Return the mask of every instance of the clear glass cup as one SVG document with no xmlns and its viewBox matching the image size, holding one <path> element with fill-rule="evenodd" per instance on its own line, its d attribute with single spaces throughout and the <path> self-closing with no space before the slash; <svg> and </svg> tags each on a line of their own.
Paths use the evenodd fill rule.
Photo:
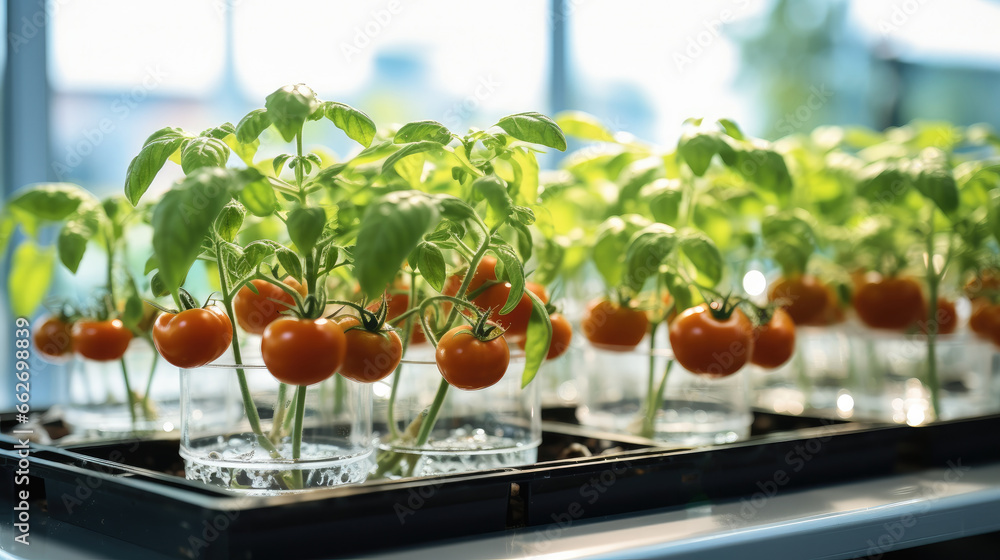
<svg viewBox="0 0 1000 560">
<path fill-rule="evenodd" d="M 938 383 L 938 398 L 940 409 L 935 413 L 932 400 L 927 336 L 922 334 L 902 334 L 857 326 L 852 334 L 856 368 L 865 373 L 862 377 L 863 393 L 858 403 L 858 417 L 902 424 L 919 425 L 938 419 L 946 420 L 971 417 L 997 412 L 997 404 L 994 398 L 993 349 L 989 343 L 964 332 L 936 337 L 934 361 Z"/>
<path fill-rule="evenodd" d="M 842 324 L 823 327 L 796 326 L 796 350 L 789 362 L 777 368 L 769 370 L 755 366 L 750 367 L 753 389 L 753 402 L 756 407 L 777 413 L 797 415 L 813 413 L 849 418 L 853 417 L 856 402 L 861 389 L 860 373 L 857 369 L 857 361 L 852 358 L 851 338 Z"/>
<path fill-rule="evenodd" d="M 280 384 L 262 365 L 237 366 L 212 364 L 198 368 L 181 371 L 182 416 L 180 453 L 184 461 L 186 478 L 232 490 L 256 494 L 293 492 L 365 481 L 374 465 L 374 442 L 372 434 L 372 386 L 347 380 L 338 375 L 305 389 L 301 442 L 297 444 L 294 427 L 298 419 L 298 387 Z M 254 406 L 247 411 L 242 387 L 246 387 Z"/>
<path fill-rule="evenodd" d="M 753 418 L 750 406 L 749 384 L 746 368 L 732 375 L 720 378 L 694 374 L 677 364 L 670 349 L 648 349 L 648 338 L 635 349 L 617 351 L 585 345 L 583 351 L 587 370 L 587 385 L 586 396 L 577 413 L 581 424 L 613 432 L 646 437 L 667 445 L 688 447 L 735 442 L 748 437 Z"/>
<path fill-rule="evenodd" d="M 448 387 L 435 422 L 424 443 L 418 442 L 421 423 L 425 412 L 434 400 L 443 379 L 434 360 L 433 348 L 429 345 L 420 345 L 409 349 L 397 372 L 375 384 L 375 426 L 381 449 L 376 476 L 390 478 L 435 475 L 525 465 L 537 462 L 537 449 L 541 442 L 541 401 L 538 381 L 545 375 L 545 365 L 531 384 L 522 389 L 521 384 L 524 362 L 523 356 L 512 355 L 509 367 L 503 378 L 494 385 L 481 390 L 469 391 Z M 390 400 L 394 383 L 396 387 L 395 399 L 390 408 Z"/>
<path fill-rule="evenodd" d="M 161 359 L 153 348 L 144 339 L 133 339 L 121 360 L 99 362 L 76 357 L 66 365 L 66 382 L 59 400 L 64 419 L 77 436 L 112 437 L 159 432 L 176 432 L 181 425 L 179 375 L 177 369 Z"/>
</svg>

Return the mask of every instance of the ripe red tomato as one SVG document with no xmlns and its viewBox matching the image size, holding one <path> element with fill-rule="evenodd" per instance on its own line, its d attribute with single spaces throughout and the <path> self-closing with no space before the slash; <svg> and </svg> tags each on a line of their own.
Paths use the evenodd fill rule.
<svg viewBox="0 0 1000 560">
<path fill-rule="evenodd" d="M 935 325 L 936 333 L 945 335 L 954 333 L 957 328 L 958 320 L 955 303 L 947 298 L 939 297 L 937 306 L 936 319 L 932 322 L 927 320 L 927 314 L 926 312 L 918 323 L 920 332 L 927 334 L 932 329 L 932 325 Z"/>
<path fill-rule="evenodd" d="M 481 259 L 471 280 L 467 290 L 467 294 L 471 294 L 487 282 L 497 280 L 495 269 L 497 264 L 497 259 L 489 255 L 484 255 Z M 464 275 L 455 274 L 448 278 L 442 291 L 442 295 L 456 296 L 464 278 Z"/>
<path fill-rule="evenodd" d="M 675 358 L 682 367 L 694 373 L 720 377 L 730 375 L 738 371 L 747 363 L 754 352 L 753 339 L 753 327 L 748 318 L 739 310 L 734 311 L 728 319 L 721 321 L 715 318 L 705 304 L 684 310 L 669 327 L 669 338 Z"/>
<path fill-rule="evenodd" d="M 561 313 L 554 313 L 550 315 L 553 332 L 548 352 L 546 356 L 547 360 L 555 359 L 565 353 L 570 346 L 572 338 L 572 328 L 568 320 Z M 523 351 L 526 347 L 526 338 L 522 338 L 516 341 Z"/>
<path fill-rule="evenodd" d="M 507 282 L 502 284 L 496 284 L 488 288 L 481 294 L 472 300 L 475 305 L 484 311 L 488 309 L 492 310 L 489 320 L 499 325 L 506 331 L 505 336 L 513 341 L 523 337 L 526 333 L 533 305 L 530 298 L 527 294 L 523 294 L 520 300 L 511 312 L 503 315 L 499 314 L 506 302 L 511 290 L 511 284 Z M 532 282 L 526 282 L 525 288 L 535 294 L 544 303 L 548 303 L 548 295 L 543 285 Z"/>
<path fill-rule="evenodd" d="M 62 361 L 69 358 L 73 350 L 71 333 L 72 325 L 54 316 L 45 319 L 33 332 L 33 339 L 35 347 L 40 354 L 51 361 Z"/>
<path fill-rule="evenodd" d="M 337 321 L 344 333 L 346 341 L 346 353 L 338 374 L 344 377 L 362 383 L 371 383 L 382 379 L 393 373 L 402 358 L 402 341 L 395 331 L 387 330 L 377 333 L 365 330 L 357 317 L 347 316 Z"/>
<path fill-rule="evenodd" d="M 966 296 L 973 300 L 980 297 L 1000 292 L 1000 271 L 992 269 L 984 269 L 968 280 L 964 287 L 964 291 Z"/>
<path fill-rule="evenodd" d="M 472 327 L 466 325 L 453 328 L 442 336 L 436 350 L 436 363 L 441 374 L 450 385 L 463 390 L 479 390 L 496 384 L 505 374 L 509 364 L 509 348 L 504 335 L 486 342 L 479 340 L 473 333 Z"/>
<path fill-rule="evenodd" d="M 784 307 L 793 321 L 797 324 L 804 324 L 813 323 L 819 320 L 829 304 L 829 293 L 826 287 L 813 276 L 809 275 L 799 275 L 786 278 L 780 278 L 772 285 L 769 291 L 769 300 L 773 302 L 779 299 L 787 300 Z"/>
<path fill-rule="evenodd" d="M 751 358 L 752 363 L 765 368 L 776 368 L 787 362 L 793 354 L 795 349 L 795 325 L 788 313 L 783 309 L 777 309 L 767 324 L 757 326 L 754 330 L 753 352 Z"/>
<path fill-rule="evenodd" d="M 101 321 L 95 320 L 79 320 L 72 326 L 72 345 L 75 351 L 85 358 L 96 361 L 111 361 L 120 359 L 126 351 L 133 336 L 132 332 L 118 319 Z"/>
<path fill-rule="evenodd" d="M 586 338 L 593 344 L 608 350 L 619 351 L 626 351 L 630 350 L 639 344 L 645 336 L 649 325 L 649 321 L 645 313 L 639 310 L 623 307 L 606 299 L 597 299 L 590 302 L 585 310 L 582 322 L 582 327 Z"/>
<path fill-rule="evenodd" d="M 969 321 L 970 328 L 978 337 L 991 340 L 1000 345 L 1000 305 L 993 304 L 984 298 L 976 298 L 972 303 L 972 312 Z"/>
<path fill-rule="evenodd" d="M 264 331 L 261 344 L 261 349 L 263 360 L 270 373 L 281 382 L 293 385 L 302 386 L 318 383 L 334 375 L 341 366 L 345 358 L 346 338 L 341 328 L 336 322 L 322 318 L 314 320 L 283 316 L 270 323 Z"/>
<path fill-rule="evenodd" d="M 853 305 L 860 319 L 868 326 L 874 328 L 898 330 L 902 331 L 915 325 L 920 321 L 926 319 L 926 309 L 921 287 L 917 282 L 909 278 L 891 277 L 863 284 L 854 292 Z"/>
<path fill-rule="evenodd" d="M 243 286 L 238 292 L 233 301 L 234 312 L 238 325 L 245 331 L 252 334 L 262 334 L 267 326 L 282 315 L 294 302 L 292 296 L 277 286 L 263 280 L 256 279 L 251 282 L 259 293 L 254 293 L 249 287 Z M 288 277 L 283 282 L 303 296 L 307 295 L 306 288 L 294 278 Z M 284 305 L 274 300 L 288 305 Z"/>
<path fill-rule="evenodd" d="M 162 357 L 169 363 L 180 368 L 190 369 L 200 367 L 217 359 L 225 352 L 232 342 L 233 333 L 232 324 L 229 318 L 221 309 L 213 307 L 189 309 L 176 314 L 168 313 L 160 314 L 153 325 L 152 334 L 154 345 Z"/>
</svg>

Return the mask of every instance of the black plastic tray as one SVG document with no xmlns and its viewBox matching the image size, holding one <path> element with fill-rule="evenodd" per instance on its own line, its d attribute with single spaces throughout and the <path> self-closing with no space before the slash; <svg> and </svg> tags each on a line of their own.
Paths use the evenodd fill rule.
<svg viewBox="0 0 1000 560">
<path fill-rule="evenodd" d="M 941 465 L 961 455 L 963 464 L 1000 460 L 1000 416 L 942 423 L 919 428 L 867 425 L 757 414 L 754 437 L 745 442 L 695 450 L 669 450 L 650 447 L 647 440 L 608 435 L 568 424 L 545 422 L 539 463 L 522 467 L 399 481 L 372 481 L 363 485 L 317 490 L 302 494 L 268 497 L 243 497 L 181 478 L 176 440 L 98 442 L 64 448 L 33 446 L 31 459 L 32 495 L 53 519 L 137 545 L 162 555 L 185 558 L 328 558 L 496 531 L 662 508 L 676 508 L 770 492 Z M 598 452 L 611 448 L 614 454 L 556 460 L 555 455 L 569 443 L 578 443 Z M 9 437 L 0 439 L 0 469 L 11 471 L 17 460 Z M 11 487 L 0 493 L 9 500 Z"/>
</svg>

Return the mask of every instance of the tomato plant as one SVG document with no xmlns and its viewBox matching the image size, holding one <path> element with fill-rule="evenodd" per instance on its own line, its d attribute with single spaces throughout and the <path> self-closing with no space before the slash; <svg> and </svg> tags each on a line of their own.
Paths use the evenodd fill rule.
<svg viewBox="0 0 1000 560">
<path fill-rule="evenodd" d="M 43 320 L 41 324 L 34 329 L 33 340 L 36 350 L 48 360 L 59 361 L 69 358 L 73 351 L 71 332 L 72 324 L 68 318 L 59 316 L 50 316 Z"/>
<path fill-rule="evenodd" d="M 291 317 L 281 317 L 267 326 L 262 337 L 261 350 L 264 363 L 272 375 L 283 383 L 298 386 L 308 386 L 325 380 L 333 376 L 344 362 L 347 344 L 345 334 L 337 322 L 325 319 L 307 319 Z"/>
<path fill-rule="evenodd" d="M 831 292 L 812 275 L 799 275 L 787 278 L 781 278 L 772 284 L 769 290 L 769 301 L 781 301 L 786 312 L 793 322 L 798 325 L 817 324 L 822 324 L 827 312 L 835 303 L 830 301 Z"/>
<path fill-rule="evenodd" d="M 795 324 L 786 308 L 777 308 L 765 321 L 754 327 L 753 336 L 753 351 L 751 357 L 751 362 L 764 368 L 773 369 L 781 366 L 790 360 L 795 350 L 796 336 Z"/>
<path fill-rule="evenodd" d="M 233 299 L 233 308 L 237 322 L 244 331 L 253 334 L 262 334 L 269 324 L 294 307 L 295 301 L 292 295 L 276 285 L 260 279 L 255 279 L 242 287 Z M 287 286 L 302 296 L 306 296 L 306 288 L 294 278 L 288 277 L 282 281 Z"/>
<path fill-rule="evenodd" d="M 856 289 L 852 303 L 860 319 L 867 325 L 873 328 L 903 330 L 916 327 L 918 323 L 926 319 L 923 291 L 919 284 L 911 278 L 901 277 L 889 277 L 865 283 Z"/>
<path fill-rule="evenodd" d="M 606 299 L 598 299 L 590 302 L 585 310 L 582 322 L 582 326 L 585 337 L 594 344 L 606 349 L 620 351 L 627 351 L 637 346 L 646 335 L 649 325 L 649 320 L 643 311 L 618 304 Z"/>
<path fill-rule="evenodd" d="M 217 307 L 210 307 L 188 309 L 175 313 L 164 312 L 158 316 L 153 326 L 152 337 L 156 349 L 165 360 L 175 366 L 187 369 L 199 367 L 216 360 L 230 347 L 233 335 L 233 326 L 228 316 Z"/>
<path fill-rule="evenodd" d="M 552 326 L 552 337 L 546 359 L 551 360 L 562 356 L 570 347 L 573 333 L 571 324 L 562 314 L 557 312 L 550 314 L 550 319 Z M 525 350 L 525 340 L 522 338 L 517 340 L 518 345 Z"/>
<path fill-rule="evenodd" d="M 716 309 L 704 304 L 682 311 L 669 328 L 669 339 L 676 360 L 682 367 L 694 373 L 719 377 L 731 375 L 742 369 L 754 353 L 754 337 L 752 324 L 743 312 L 731 307 L 721 307 Z"/>
<path fill-rule="evenodd" d="M 525 336 L 533 307 L 532 301 L 526 292 L 521 296 L 520 300 L 513 310 L 505 314 L 500 313 L 508 299 L 512 288 L 511 283 L 507 282 L 502 284 L 498 283 L 486 288 L 481 294 L 473 298 L 472 302 L 483 310 L 490 310 L 490 320 L 497 324 L 505 330 L 505 336 L 512 340 L 516 340 Z M 535 294 L 542 303 L 548 303 L 548 295 L 544 287 L 534 282 L 525 282 L 525 289 Z"/>
<path fill-rule="evenodd" d="M 95 320 L 91 319 L 81 319 L 73 324 L 72 331 L 72 345 L 75 351 L 82 357 L 96 361 L 112 361 L 122 359 L 133 337 L 132 333 L 120 319 Z"/>
</svg>

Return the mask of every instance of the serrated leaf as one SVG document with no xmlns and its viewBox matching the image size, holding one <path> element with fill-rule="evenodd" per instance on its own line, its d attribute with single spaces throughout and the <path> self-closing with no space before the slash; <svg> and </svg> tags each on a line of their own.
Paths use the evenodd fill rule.
<svg viewBox="0 0 1000 560">
<path fill-rule="evenodd" d="M 300 259 L 298 255 L 289 249 L 283 247 L 275 251 L 278 262 L 286 273 L 299 280 L 303 279 L 303 271 Z"/>
<path fill-rule="evenodd" d="M 277 251 L 286 248 L 282 245 L 275 241 L 264 239 L 251 242 L 244 248 L 243 253 L 244 259 L 251 268 L 255 268 L 267 258 L 272 255 Z"/>
<path fill-rule="evenodd" d="M 270 116 L 265 108 L 259 108 L 251 111 L 245 116 L 240 121 L 236 127 L 235 132 L 236 138 L 239 143 L 247 145 L 257 142 L 260 134 L 272 124 Z"/>
<path fill-rule="evenodd" d="M 368 206 L 362 218 L 354 252 L 355 274 L 365 295 L 370 298 L 378 297 L 393 280 L 403 262 L 421 240 L 423 235 L 436 226 L 439 216 L 437 200 L 417 191 L 397 191 L 385 195 Z"/>
<path fill-rule="evenodd" d="M 396 133 L 393 139 L 393 143 L 397 144 L 414 142 L 419 141 L 429 141 L 444 145 L 448 144 L 452 139 L 452 135 L 449 129 L 441 123 L 431 120 L 425 120 L 408 123 L 402 126 Z"/>
<path fill-rule="evenodd" d="M 13 251 L 8 279 L 8 288 L 9 300 L 12 314 L 16 317 L 31 317 L 44 299 L 52 280 L 55 264 L 55 252 L 50 248 L 42 247 L 29 240 L 25 240 Z"/>
<path fill-rule="evenodd" d="M 566 149 L 566 140 L 562 130 L 552 119 L 536 112 L 526 112 L 503 117 L 496 125 L 514 138 L 525 142 L 543 145 L 562 151 Z"/>
<path fill-rule="evenodd" d="M 623 276 L 623 284 L 635 292 L 640 291 L 648 278 L 658 273 L 661 265 L 677 245 L 678 239 L 676 231 L 671 227 L 664 224 L 654 223 L 636 233 L 629 242 L 625 258 L 625 272 Z"/>
<path fill-rule="evenodd" d="M 278 202 L 273 189 L 270 184 L 266 179 L 263 179 L 251 182 L 244 187 L 240 194 L 240 198 L 247 210 L 252 214 L 259 217 L 265 217 L 274 213 L 278 206 Z"/>
<path fill-rule="evenodd" d="M 440 248 L 433 243 L 425 242 L 418 245 L 418 253 L 417 268 L 423 277 L 436 291 L 441 292 L 443 289 L 446 276 L 446 267 L 444 257 Z"/>
<path fill-rule="evenodd" d="M 199 136 L 217 138 L 215 139 L 223 140 L 229 136 L 235 135 L 235 128 L 233 124 L 228 122 L 226 122 L 221 125 L 207 129 L 201 132 Z"/>
<path fill-rule="evenodd" d="M 595 117 L 587 113 L 579 111 L 565 111 L 556 115 L 554 120 L 567 136 L 588 140 L 610 142 L 614 141 L 614 135 Z"/>
<path fill-rule="evenodd" d="M 159 264 L 159 276 L 170 293 L 180 287 L 192 265 L 201 252 L 203 240 L 210 232 L 216 218 L 230 199 L 234 180 L 233 173 L 219 168 L 207 167 L 198 170 L 181 181 L 174 188 L 167 192 L 155 208 L 152 219 L 153 232 L 152 245 Z"/>
<path fill-rule="evenodd" d="M 371 145 L 376 133 L 376 126 L 373 120 L 365 113 L 348 105 L 337 102 L 325 102 L 323 106 L 325 116 L 352 139 L 368 149 Z"/>
<path fill-rule="evenodd" d="M 522 388 L 526 387 L 536 376 L 541 365 L 547 356 L 552 336 L 552 324 L 545 305 L 534 293 L 526 291 L 532 303 L 532 309 L 527 328 L 525 342 L 525 366 L 522 375 Z"/>
<path fill-rule="evenodd" d="M 22 211 L 42 221 L 62 221 L 78 210 L 83 205 L 96 205 L 100 202 L 91 193 L 79 186 L 68 183 L 39 183 L 31 185 L 14 193 L 13 197 L 8 201 L 8 207 Z"/>
<path fill-rule="evenodd" d="M 223 240 L 231 243 L 236 237 L 244 221 L 247 211 L 245 207 L 236 200 L 230 200 L 223 209 L 216 220 L 215 227 L 217 232 Z"/>
<path fill-rule="evenodd" d="M 197 137 L 186 142 L 181 151 L 181 163 L 184 173 L 189 174 L 197 169 L 204 167 L 225 167 L 230 155 L 230 148 L 221 140 L 210 137 Z"/>
<path fill-rule="evenodd" d="M 310 253 L 322 235 L 326 221 L 326 212 L 320 208 L 298 207 L 291 211 L 286 218 L 286 224 L 290 239 L 302 253 Z"/>
<path fill-rule="evenodd" d="M 126 172 L 126 180 L 124 188 L 126 197 L 133 206 L 137 204 L 165 163 L 174 153 L 179 151 L 182 147 L 192 136 L 180 129 L 168 127 L 154 132 L 146 141 L 137 156 L 131 160 Z"/>
</svg>

